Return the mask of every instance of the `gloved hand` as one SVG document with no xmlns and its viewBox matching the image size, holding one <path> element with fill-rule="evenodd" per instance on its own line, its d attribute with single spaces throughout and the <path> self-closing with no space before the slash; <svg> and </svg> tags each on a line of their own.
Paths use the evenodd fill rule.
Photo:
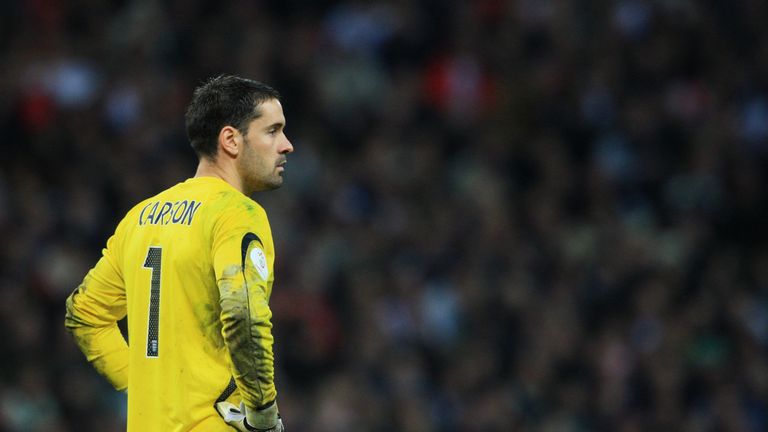
<svg viewBox="0 0 768 432">
<path fill-rule="evenodd" d="M 261 432 L 284 432 L 284 427 L 279 413 L 277 413 L 277 405 L 275 404 L 262 410 L 249 410 L 242 401 L 239 408 L 232 403 L 224 401 L 216 403 L 215 407 L 226 423 L 238 430 L 242 432 L 256 431 Z"/>
</svg>

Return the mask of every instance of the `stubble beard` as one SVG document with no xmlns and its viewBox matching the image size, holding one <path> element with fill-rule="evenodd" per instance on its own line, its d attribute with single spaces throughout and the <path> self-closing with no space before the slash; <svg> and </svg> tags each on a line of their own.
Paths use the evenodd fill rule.
<svg viewBox="0 0 768 432">
<path fill-rule="evenodd" d="M 243 178 L 243 183 L 249 193 L 273 190 L 282 186 L 283 180 L 279 174 L 273 172 L 265 175 L 260 173 L 258 168 L 254 167 L 245 167 Z"/>
<path fill-rule="evenodd" d="M 241 165 L 241 176 L 244 188 L 249 195 L 255 192 L 273 190 L 282 186 L 283 182 L 283 178 L 281 173 L 277 172 L 277 168 L 274 164 L 270 167 L 268 163 L 261 158 L 251 156 L 250 144 L 246 144 Z"/>
</svg>

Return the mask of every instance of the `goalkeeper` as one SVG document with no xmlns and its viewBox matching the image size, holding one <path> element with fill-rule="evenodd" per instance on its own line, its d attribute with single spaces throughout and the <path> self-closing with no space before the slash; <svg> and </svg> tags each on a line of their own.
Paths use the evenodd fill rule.
<svg viewBox="0 0 768 432">
<path fill-rule="evenodd" d="M 261 83 L 233 76 L 219 76 L 196 89 L 186 113 L 186 131 L 199 160 L 196 175 L 138 204 L 126 214 L 107 243 L 101 258 L 67 300 L 65 324 L 89 362 L 119 390 L 128 392 L 127 431 L 284 431 L 276 400 L 271 312 L 268 303 L 273 287 L 275 250 L 266 212 L 248 195 L 282 186 L 287 154 L 294 150 L 284 133 L 285 119 L 277 91 Z M 130 344 L 126 342 L 115 323 L 127 315 Z"/>
</svg>

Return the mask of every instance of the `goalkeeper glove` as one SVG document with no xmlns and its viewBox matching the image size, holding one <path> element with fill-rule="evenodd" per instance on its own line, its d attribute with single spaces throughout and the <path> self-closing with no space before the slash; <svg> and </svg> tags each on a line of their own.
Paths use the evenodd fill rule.
<svg viewBox="0 0 768 432">
<path fill-rule="evenodd" d="M 231 403 L 225 401 L 216 403 L 215 407 L 226 423 L 238 430 L 242 432 L 256 431 L 261 432 L 284 432 L 284 427 L 280 415 L 277 411 L 277 405 L 274 403 L 270 406 L 261 410 L 249 410 L 242 401 L 239 408 Z"/>
</svg>

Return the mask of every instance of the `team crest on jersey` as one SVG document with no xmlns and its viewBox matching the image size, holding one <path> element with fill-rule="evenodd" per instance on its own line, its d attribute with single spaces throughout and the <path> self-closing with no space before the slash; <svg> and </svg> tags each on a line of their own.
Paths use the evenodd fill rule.
<svg viewBox="0 0 768 432">
<path fill-rule="evenodd" d="M 250 258 L 254 265 L 261 278 L 266 281 L 269 275 L 266 257 L 262 249 L 258 247 L 256 247 L 251 250 L 250 254 Z"/>
</svg>

